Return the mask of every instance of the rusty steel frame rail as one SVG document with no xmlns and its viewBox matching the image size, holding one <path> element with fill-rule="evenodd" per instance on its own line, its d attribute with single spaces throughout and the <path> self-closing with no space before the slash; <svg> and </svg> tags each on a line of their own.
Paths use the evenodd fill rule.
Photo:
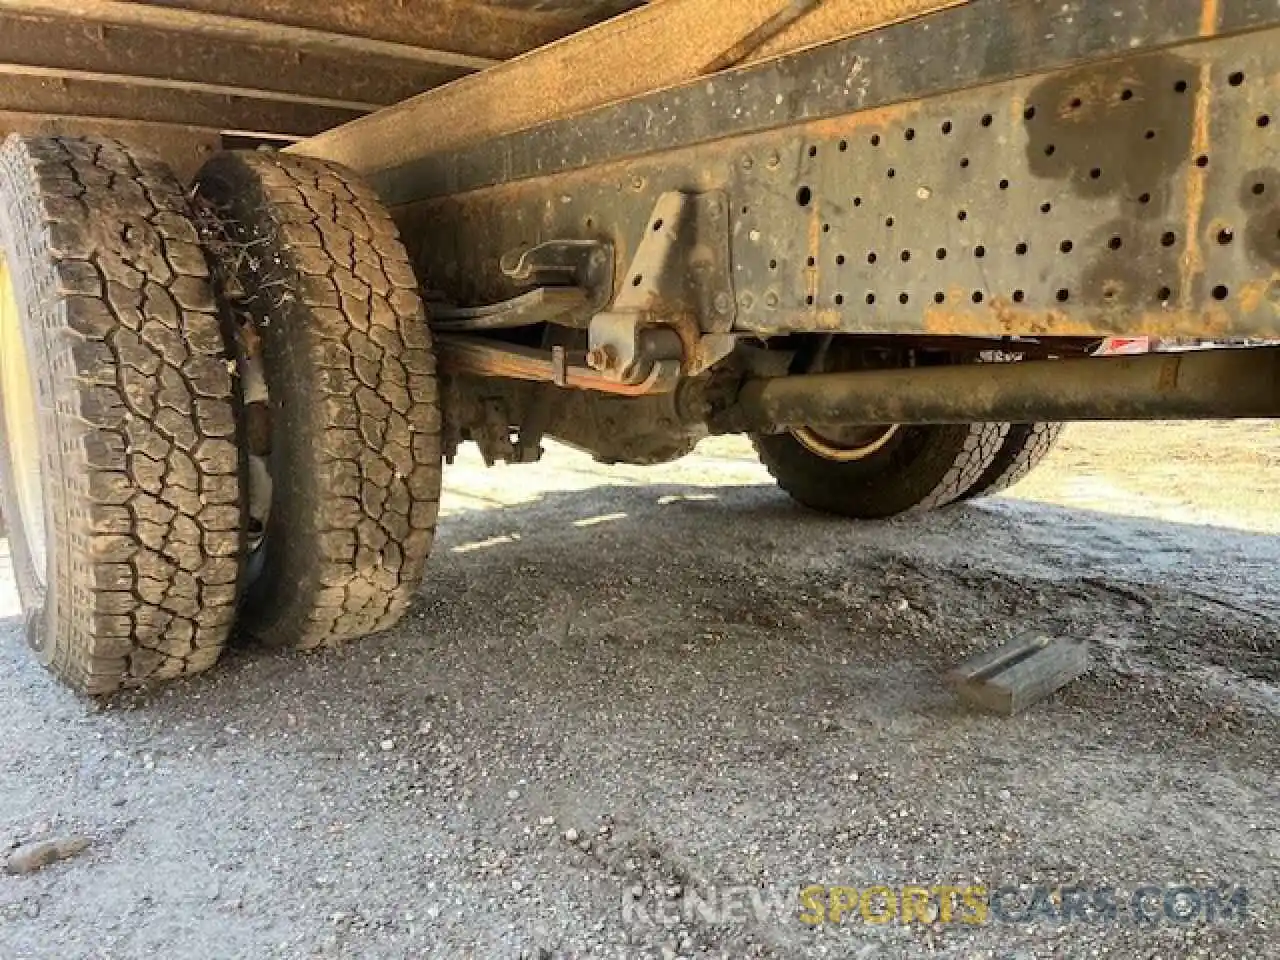
<svg viewBox="0 0 1280 960">
<path fill-rule="evenodd" d="M 974 0 L 927 16 L 650 94 L 444 154 L 429 153 L 374 178 L 395 213 L 425 285 L 458 303 L 494 302 L 519 292 L 495 268 L 504 253 L 551 239 L 606 239 L 629 251 L 658 195 L 722 191 L 729 199 L 736 332 L 767 336 L 807 332 L 898 335 L 1084 337 L 1133 334 L 1266 338 L 1280 334 L 1280 125 L 1270 94 L 1280 76 L 1280 6 L 1272 0 L 1128 0 Z"/>
<path fill-rule="evenodd" d="M 723 431 L 776 430 L 800 426 L 943 423 L 1187 419 L 1272 418 L 1280 416 L 1280 347 L 1258 347 L 1060 360 L 1035 360 L 1009 364 L 981 364 L 797 375 L 749 380 L 715 426 Z"/>
<path fill-rule="evenodd" d="M 711 76 L 691 78 L 680 83 L 443 151 L 429 138 L 416 139 L 412 157 L 387 170 L 379 161 L 377 144 L 364 145 L 370 156 L 359 168 L 374 180 L 388 203 L 396 205 L 532 178 L 538 178 L 854 114 L 1106 58 L 1125 57 L 1171 45 L 1280 25 L 1280 8 L 1271 0 L 971 0 L 902 22 L 839 39 Z M 441 91 L 381 113 L 296 145 L 295 151 L 325 157 L 342 155 L 341 141 L 357 136 L 379 117 L 395 117 L 403 130 L 431 129 L 433 100 Z M 492 86 L 486 96 L 501 101 L 503 90 Z M 523 79 L 508 63 L 513 83 Z"/>
</svg>

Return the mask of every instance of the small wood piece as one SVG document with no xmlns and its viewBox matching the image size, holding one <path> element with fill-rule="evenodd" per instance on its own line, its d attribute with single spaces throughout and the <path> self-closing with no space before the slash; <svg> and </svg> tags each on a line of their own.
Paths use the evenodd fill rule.
<svg viewBox="0 0 1280 960">
<path fill-rule="evenodd" d="M 74 857 L 88 849 L 92 842 L 86 837 L 77 835 L 55 840 L 32 842 L 19 847 L 8 855 L 5 865 L 7 873 L 18 875 L 33 873 L 54 863 Z"/>
<path fill-rule="evenodd" d="M 949 673 L 947 679 L 962 699 L 985 710 L 1011 716 L 1044 698 L 1083 674 L 1089 663 L 1087 645 L 1080 641 L 1033 634 L 1023 636 L 972 657 Z"/>
</svg>

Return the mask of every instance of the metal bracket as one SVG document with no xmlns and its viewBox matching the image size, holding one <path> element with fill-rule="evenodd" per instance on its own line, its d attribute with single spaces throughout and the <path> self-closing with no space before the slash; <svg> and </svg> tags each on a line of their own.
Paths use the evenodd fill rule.
<svg viewBox="0 0 1280 960">
<path fill-rule="evenodd" d="M 588 334 L 587 365 L 609 377 L 623 383 L 635 383 L 643 381 L 658 362 L 673 362 L 679 368 L 684 352 L 683 343 L 678 333 L 670 327 L 649 324 L 647 314 L 606 312 L 598 314 L 592 319 Z"/>
<path fill-rule="evenodd" d="M 453 464 L 460 444 L 469 440 L 476 444 L 487 466 L 500 462 L 517 464 L 538 462 L 542 454 L 541 442 L 545 434 L 549 410 L 547 396 L 537 395 L 534 403 L 524 406 L 512 402 L 512 398 L 498 385 L 497 389 L 489 390 L 490 381 L 482 381 L 466 386 L 455 376 L 445 376 L 442 381 L 441 396 L 444 413 L 441 439 L 446 463 Z"/>
<path fill-rule="evenodd" d="M 608 241 L 598 240 L 554 239 L 526 248 L 508 252 L 501 257 L 499 267 L 504 276 L 520 284 L 551 286 L 577 286 L 590 291 L 592 302 L 598 307 L 606 302 L 613 289 L 614 261 L 614 248 Z"/>
<path fill-rule="evenodd" d="M 630 312 L 649 314 L 656 323 L 686 317 L 697 321 L 697 329 L 707 332 L 729 332 L 736 317 L 736 300 L 733 289 L 727 196 L 720 190 L 695 195 L 671 190 L 659 196 L 610 311 L 616 313 Z"/>
<path fill-rule="evenodd" d="M 500 399 L 486 398 L 481 402 L 481 422 L 471 428 L 471 438 L 477 443 L 486 466 L 492 466 L 498 461 L 511 462 L 517 457 L 506 406 Z"/>
<path fill-rule="evenodd" d="M 595 315 L 589 324 L 588 365 L 620 383 L 642 382 L 657 363 L 677 362 L 686 374 L 698 374 L 730 353 L 736 342 L 728 334 L 737 311 L 730 278 L 727 200 L 720 192 L 695 195 L 672 191 L 659 196 L 618 293 L 609 310 Z"/>
</svg>

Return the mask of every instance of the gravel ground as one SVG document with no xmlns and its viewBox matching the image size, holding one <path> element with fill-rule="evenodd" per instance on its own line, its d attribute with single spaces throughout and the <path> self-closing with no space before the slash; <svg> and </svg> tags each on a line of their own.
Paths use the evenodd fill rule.
<svg viewBox="0 0 1280 960">
<path fill-rule="evenodd" d="M 94 705 L 62 691 L 24 651 L 11 583 L 0 584 L 0 843 L 88 836 L 88 851 L 29 875 L 0 876 L 0 957 L 778 957 L 1278 957 L 1280 690 L 1280 493 L 1274 490 L 1280 431 L 1266 424 L 1074 426 L 1046 466 L 1009 495 L 920 517 L 854 526 L 800 510 L 773 488 L 741 440 L 715 440 L 681 463 L 650 469 L 606 468 L 561 448 L 536 466 L 485 470 L 472 458 L 450 469 L 442 535 L 417 607 L 400 629 L 340 651 L 308 656 L 238 651 L 208 676 Z M 838 923 L 805 924 L 801 888 L 907 884 L 1117 887 L 1122 903 L 1116 922 L 1053 919 L 1051 905 L 1023 922 L 872 924 L 855 908 Z M 1094 664 L 1087 675 L 1017 719 L 976 715 L 955 702 L 941 675 L 962 658 L 1030 629 L 1088 639 Z M 1248 888 L 1245 921 L 1133 924 L 1126 893 L 1142 885 Z"/>
</svg>

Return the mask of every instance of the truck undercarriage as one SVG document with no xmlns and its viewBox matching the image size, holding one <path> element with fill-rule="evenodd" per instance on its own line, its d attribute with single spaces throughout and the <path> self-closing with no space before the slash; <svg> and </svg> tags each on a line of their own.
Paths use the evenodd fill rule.
<svg viewBox="0 0 1280 960">
<path fill-rule="evenodd" d="M 84 139 L 16 137 L 9 141 L 8 197 L 4 255 L 14 275 L 2 343 L 12 359 L 26 346 L 38 375 L 58 351 L 23 337 L 40 284 L 108 306 L 109 319 L 78 324 L 79 299 L 56 320 L 93 346 L 73 349 L 71 384 L 104 383 L 118 393 L 105 413 L 84 393 L 74 447 L 113 478 L 112 497 L 84 491 L 94 509 L 125 504 L 136 486 L 161 504 L 145 521 L 162 528 L 219 502 L 241 519 L 219 526 L 238 542 L 187 567 L 166 534 L 149 543 L 132 522 L 58 517 L 21 462 L 52 456 L 7 416 L 6 509 L 30 534 L 30 609 L 44 610 L 46 589 L 81 562 L 87 594 L 122 592 L 72 641 L 56 603 L 35 643 L 67 680 L 95 691 L 206 667 L 231 624 L 232 613 L 202 625 L 206 586 L 259 639 L 311 648 L 394 624 L 417 585 L 434 530 L 440 459 L 473 440 L 490 463 L 535 461 L 549 436 L 613 462 L 654 463 L 683 455 L 708 433 L 749 433 L 778 482 L 804 504 L 855 517 L 886 516 L 1000 490 L 1033 468 L 1062 420 L 1271 417 L 1280 413 L 1279 348 L 1268 345 L 1119 357 L 1096 356 L 1107 337 L 1197 338 L 1239 343 L 1280 340 L 1280 148 L 1277 144 L 1280 7 L 1272 0 L 890 2 L 882 5 L 754 0 L 742 5 L 661 0 L 581 32 L 573 29 L 630 4 L 474 6 L 514 29 L 467 33 L 458 19 L 415 25 L 409 43 L 314 22 L 268 23 L 237 5 L 84 3 L 97 57 L 122 59 L 143 34 L 202 40 L 215 71 L 199 79 L 96 73 L 59 61 L 59 93 L 23 88 L 50 65 L 15 67 L 10 93 L 35 109 L 0 116 L 9 129 L 155 141 L 176 171 L 196 174 L 186 208 L 172 202 L 171 175 L 125 149 Z M 155 490 L 138 481 L 136 417 L 167 437 L 164 369 L 178 347 L 144 332 L 172 275 L 210 278 L 207 296 L 165 295 L 174 312 L 218 313 L 223 341 L 193 351 L 228 362 L 234 383 L 195 386 L 182 358 L 170 365 L 191 396 L 167 406 L 236 450 L 238 489 L 183 505 L 167 492 L 172 458 L 157 446 Z M 86 83 L 119 87 L 115 117 L 75 117 L 73 93 Z M 250 87 L 236 45 L 262 51 L 277 43 L 296 54 Z M 0 15 L 55 30 L 58 5 L 0 1 Z M 141 581 L 168 583 L 190 579 L 179 605 L 138 592 Z M 82 557 L 81 534 L 116 566 L 117 588 Z M 62 443 L 54 386 L 35 391 Z M 199 131 L 174 122 L 195 103 L 211 111 Z M 196 436 L 183 451 L 205 480 L 210 474 Z M 435 89 L 378 112 L 405 84 Z M 55 225 L 50 241 L 29 238 L 24 219 Z M 503 64 L 496 61 L 565 33 L 568 38 Z M 65 243 L 55 226 L 74 221 L 78 241 Z M 276 151 L 204 152 L 266 143 Z M 6 391 L 24 367 L 5 361 Z M 155 356 L 129 352 L 135 333 Z"/>
</svg>

